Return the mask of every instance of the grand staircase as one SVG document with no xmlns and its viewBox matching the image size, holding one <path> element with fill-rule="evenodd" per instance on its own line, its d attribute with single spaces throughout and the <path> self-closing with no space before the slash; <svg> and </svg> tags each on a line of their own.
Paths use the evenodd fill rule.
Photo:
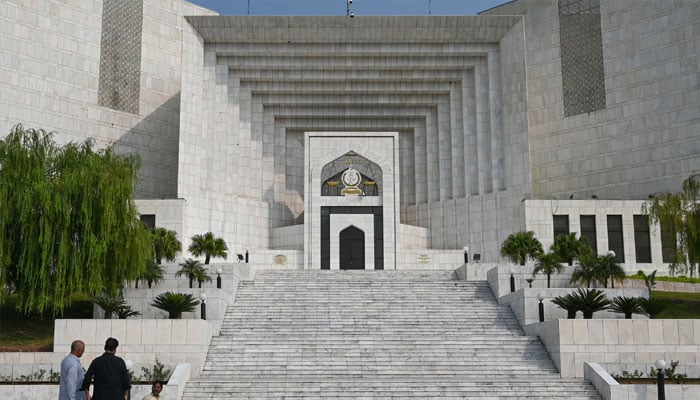
<svg viewBox="0 0 700 400">
<path fill-rule="evenodd" d="M 524 336 L 509 308 L 498 306 L 486 282 L 453 281 L 452 272 L 396 271 L 282 271 L 258 272 L 255 281 L 240 284 L 234 305 L 230 306 L 223 321 L 220 336 L 213 338 L 200 378 L 189 381 L 184 394 L 184 399 L 294 399 L 298 398 L 391 399 L 433 398 L 440 399 L 600 399 L 594 388 L 582 380 L 561 378 L 539 339 Z"/>
</svg>

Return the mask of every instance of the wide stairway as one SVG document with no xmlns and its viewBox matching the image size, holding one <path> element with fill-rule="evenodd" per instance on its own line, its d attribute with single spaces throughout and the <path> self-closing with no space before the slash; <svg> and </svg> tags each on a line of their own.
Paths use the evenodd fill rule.
<svg viewBox="0 0 700 400">
<path fill-rule="evenodd" d="M 228 308 L 218 337 L 213 338 L 200 378 L 189 381 L 185 390 L 184 399 L 288 399 L 303 398 L 386 399 L 445 398 L 460 399 L 600 399 L 594 388 L 582 380 L 561 378 L 539 339 L 524 336 L 509 308 L 498 306 L 486 282 L 469 282 L 453 280 L 453 272 L 417 271 L 280 271 L 258 272 L 255 281 L 240 283 L 235 304 Z"/>
</svg>

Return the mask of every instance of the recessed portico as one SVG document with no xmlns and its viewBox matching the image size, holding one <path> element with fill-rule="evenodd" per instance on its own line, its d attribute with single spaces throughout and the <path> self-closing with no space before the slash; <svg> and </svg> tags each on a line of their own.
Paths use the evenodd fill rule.
<svg viewBox="0 0 700 400">
<path fill-rule="evenodd" d="M 304 268 L 339 269 L 355 269 L 362 265 L 364 269 L 395 269 L 398 215 L 398 183 L 394 175 L 398 169 L 398 132 L 307 132 L 305 139 L 305 189 Z"/>
</svg>

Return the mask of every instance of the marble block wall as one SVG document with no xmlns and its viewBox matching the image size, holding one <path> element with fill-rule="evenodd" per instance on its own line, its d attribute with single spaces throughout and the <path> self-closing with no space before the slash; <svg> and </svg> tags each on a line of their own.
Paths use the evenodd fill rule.
<svg viewBox="0 0 700 400">
<path fill-rule="evenodd" d="M 655 360 L 662 358 L 666 360 L 678 360 L 682 364 L 700 364 L 700 320 L 653 320 L 599 319 L 587 320 L 579 319 L 573 320 L 561 319 L 528 325 L 525 330 L 528 335 L 538 335 L 547 348 L 552 359 L 563 377 L 583 377 L 584 371 L 583 362 L 653 364 Z"/>
</svg>

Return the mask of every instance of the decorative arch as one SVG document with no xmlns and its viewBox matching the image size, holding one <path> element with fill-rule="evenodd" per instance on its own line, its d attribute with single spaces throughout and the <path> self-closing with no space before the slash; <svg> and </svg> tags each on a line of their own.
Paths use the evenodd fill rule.
<svg viewBox="0 0 700 400">
<path fill-rule="evenodd" d="M 358 187 L 362 191 L 364 196 L 380 196 L 382 192 L 382 169 L 378 164 L 353 151 L 350 151 L 323 166 L 321 173 L 321 196 L 341 196 L 342 185 L 341 178 L 342 174 L 350 165 L 361 174 L 362 181 Z"/>
</svg>

